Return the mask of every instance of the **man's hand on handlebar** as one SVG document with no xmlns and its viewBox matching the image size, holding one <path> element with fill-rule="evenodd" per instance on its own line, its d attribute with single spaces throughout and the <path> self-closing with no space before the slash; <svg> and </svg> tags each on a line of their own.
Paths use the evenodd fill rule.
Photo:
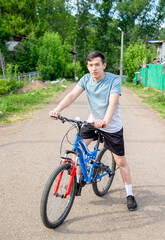
<svg viewBox="0 0 165 240">
<path fill-rule="evenodd" d="M 94 127 L 97 128 L 105 128 L 107 124 L 104 120 L 98 119 L 94 122 Z"/>
<path fill-rule="evenodd" d="M 60 112 L 56 111 L 56 109 L 54 109 L 54 110 L 49 112 L 49 116 L 52 117 L 56 117 L 60 116 Z M 52 118 L 56 120 L 58 119 L 56 118 Z"/>
</svg>

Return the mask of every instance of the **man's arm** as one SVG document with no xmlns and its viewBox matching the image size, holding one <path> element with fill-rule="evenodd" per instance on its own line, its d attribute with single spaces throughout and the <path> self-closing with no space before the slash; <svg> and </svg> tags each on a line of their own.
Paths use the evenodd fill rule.
<svg viewBox="0 0 165 240">
<path fill-rule="evenodd" d="M 68 93 L 58 105 L 57 107 L 53 109 L 54 110 L 49 112 L 49 116 L 59 116 L 61 111 L 71 105 L 76 99 L 84 90 L 83 88 L 78 85 L 76 85 L 70 93 Z"/>
<path fill-rule="evenodd" d="M 112 118 L 117 106 L 119 98 L 120 95 L 118 94 L 111 94 L 109 98 L 109 105 L 103 120 L 106 122 L 106 125 L 109 124 Z"/>
<path fill-rule="evenodd" d="M 109 124 L 111 120 L 116 109 L 119 98 L 120 95 L 118 94 L 111 94 L 109 98 L 109 105 L 107 109 L 106 113 L 103 120 L 98 119 L 98 120 L 95 121 L 95 127 L 97 128 L 101 128 L 104 124 L 107 125 Z"/>
</svg>

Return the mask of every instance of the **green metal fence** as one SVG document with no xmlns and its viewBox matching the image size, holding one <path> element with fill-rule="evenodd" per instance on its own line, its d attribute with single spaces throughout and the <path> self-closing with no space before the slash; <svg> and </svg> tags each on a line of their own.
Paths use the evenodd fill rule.
<svg viewBox="0 0 165 240">
<path fill-rule="evenodd" d="M 163 75 L 163 65 L 155 65 L 149 64 L 148 75 L 148 86 L 152 87 L 157 89 L 164 90 Z"/>
<path fill-rule="evenodd" d="M 141 68 L 140 71 L 140 77 L 144 86 L 147 86 L 164 91 L 165 89 L 165 74 L 163 74 L 163 65 L 157 65 L 149 64 L 149 67 Z M 135 75 L 136 77 L 136 74 Z"/>
<path fill-rule="evenodd" d="M 162 85 L 163 86 L 162 89 L 164 92 L 165 90 L 165 74 L 163 74 L 163 78 L 162 82 L 163 80 Z"/>
<path fill-rule="evenodd" d="M 145 68 L 141 68 L 140 71 L 140 77 L 142 80 L 142 82 L 146 88 L 147 85 L 148 79 L 148 69 L 146 66 Z"/>
</svg>

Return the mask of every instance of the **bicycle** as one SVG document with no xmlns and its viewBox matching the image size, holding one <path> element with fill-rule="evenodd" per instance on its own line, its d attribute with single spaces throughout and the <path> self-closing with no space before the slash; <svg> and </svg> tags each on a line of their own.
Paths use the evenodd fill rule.
<svg viewBox="0 0 165 240">
<path fill-rule="evenodd" d="M 42 196 L 41 201 L 40 212 L 42 221 L 44 225 L 48 228 L 55 228 L 62 224 L 66 218 L 70 211 L 74 201 L 76 193 L 77 182 L 76 177 L 76 167 L 80 164 L 82 172 L 79 184 L 83 187 L 87 184 L 92 184 L 93 190 L 96 195 L 101 197 L 107 193 L 110 188 L 115 175 L 116 167 L 116 163 L 112 154 L 108 149 L 104 147 L 99 151 L 99 144 L 103 141 L 103 137 L 99 129 L 94 130 L 96 134 L 97 132 L 98 138 L 96 144 L 93 151 L 90 151 L 83 141 L 80 136 L 80 130 L 83 125 L 88 125 L 93 126 L 94 124 L 77 120 L 69 119 L 68 118 L 59 116 L 60 117 L 56 117 L 63 122 L 69 122 L 74 126 L 70 129 L 77 128 L 77 134 L 76 134 L 72 150 L 66 150 L 64 157 L 61 157 L 60 165 L 54 170 L 48 179 L 45 185 Z M 76 156 L 74 161 L 67 156 L 70 154 Z"/>
</svg>

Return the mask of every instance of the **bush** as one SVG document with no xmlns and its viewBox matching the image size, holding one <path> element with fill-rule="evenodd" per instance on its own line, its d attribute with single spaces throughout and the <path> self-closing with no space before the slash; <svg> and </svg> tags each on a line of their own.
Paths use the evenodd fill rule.
<svg viewBox="0 0 165 240">
<path fill-rule="evenodd" d="M 73 78 L 74 80 L 75 63 L 73 61 L 72 63 L 68 63 L 65 68 L 65 77 L 68 78 Z M 77 61 L 76 66 L 77 77 L 80 78 L 85 74 L 81 65 L 79 61 L 78 63 Z"/>
<path fill-rule="evenodd" d="M 0 95 L 4 95 L 13 91 L 15 91 L 20 88 L 23 87 L 24 83 L 23 82 L 19 82 L 15 79 L 9 79 L 3 80 L 5 79 L 0 79 Z"/>
<path fill-rule="evenodd" d="M 12 91 L 15 91 L 23 86 L 23 83 L 22 82 L 18 82 L 17 77 L 17 65 L 7 64 L 5 71 L 7 77 L 7 75 L 12 75 L 12 78 L 10 78 L 3 80 L 5 79 L 0 79 L 0 95 L 4 95 Z"/>
<path fill-rule="evenodd" d="M 0 95 L 4 95 L 9 92 L 10 92 L 10 86 L 7 84 L 5 84 L 9 81 L 8 80 L 4 81 L 6 80 L 0 79 Z"/>
<path fill-rule="evenodd" d="M 128 76 L 129 80 L 129 81 L 133 81 L 135 72 L 139 71 L 139 65 L 141 65 L 142 64 L 144 59 L 146 59 L 146 63 L 148 63 L 151 61 L 152 57 L 151 51 L 147 49 L 145 44 L 144 44 L 140 41 L 138 41 L 134 44 L 130 44 L 130 45 L 126 50 L 124 54 L 123 63 L 123 68 Z"/>
<path fill-rule="evenodd" d="M 64 49 L 59 35 L 57 34 L 59 33 L 45 33 L 43 37 L 40 40 L 40 46 L 38 51 L 38 55 L 37 70 L 41 72 L 44 80 L 51 80 L 59 78 L 63 76 L 64 72 L 65 58 L 64 53 Z"/>
<path fill-rule="evenodd" d="M 35 40 L 34 36 L 30 36 L 30 39 L 24 40 L 26 39 L 22 40 L 14 49 L 16 50 L 12 53 L 11 54 L 11 60 L 17 64 L 19 72 L 24 73 L 35 71 L 36 71 L 36 64 L 38 60 L 38 42 L 39 41 Z"/>
</svg>

